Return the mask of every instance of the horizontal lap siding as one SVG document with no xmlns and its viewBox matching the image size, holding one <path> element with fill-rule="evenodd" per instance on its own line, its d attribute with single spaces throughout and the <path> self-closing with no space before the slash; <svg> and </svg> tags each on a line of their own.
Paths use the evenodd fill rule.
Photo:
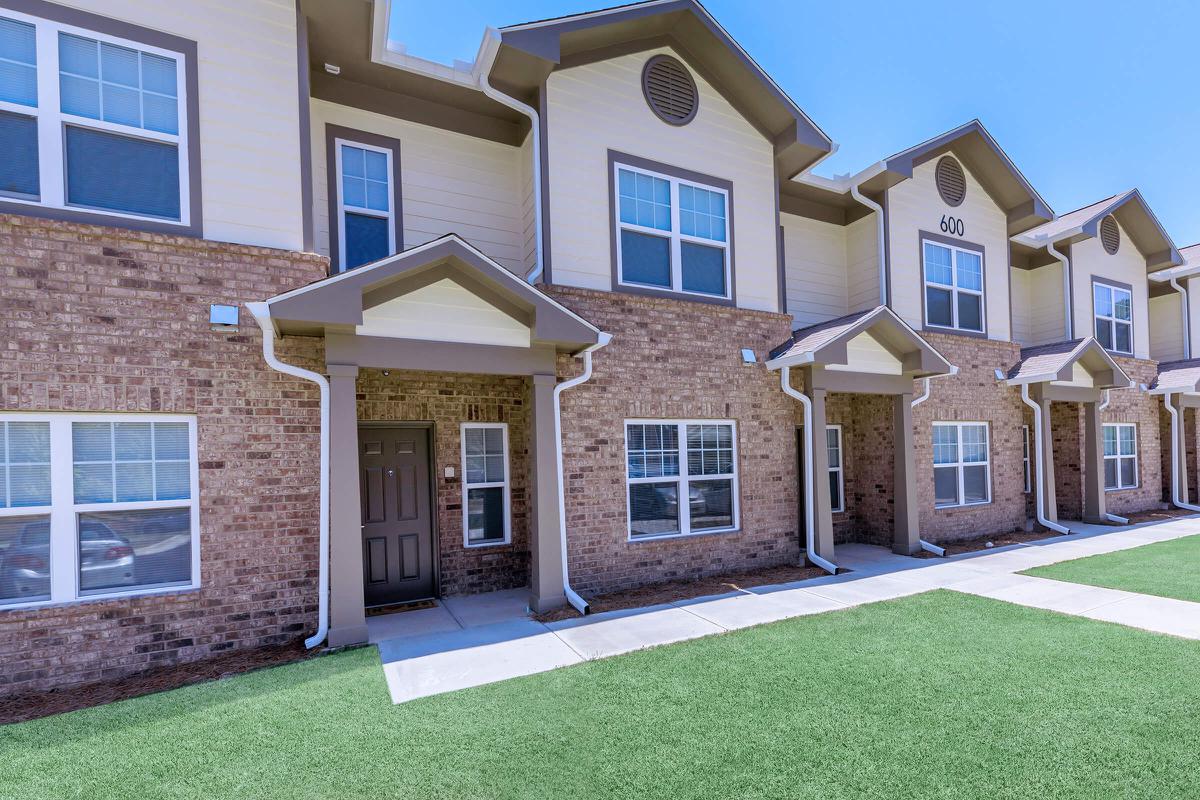
<svg viewBox="0 0 1200 800">
<path fill-rule="evenodd" d="M 1030 341 L 1021 343 L 1027 346 L 1064 341 L 1067 337 L 1065 327 L 1065 309 L 1063 301 L 1063 290 L 1062 267 L 1058 262 L 1028 272 L 1029 278 L 1030 318 Z M 1085 335 L 1076 332 L 1076 336 Z M 1016 311 L 1014 304 L 1014 316 Z"/>
<path fill-rule="evenodd" d="M 1184 359 L 1184 336 L 1182 313 L 1182 301 L 1179 293 L 1174 292 L 1170 294 L 1148 300 L 1149 313 L 1150 357 L 1160 362 Z"/>
<path fill-rule="evenodd" d="M 847 308 L 848 314 L 872 309 L 879 305 L 881 300 L 879 266 L 878 226 L 876 214 L 872 213 L 846 226 Z"/>
<path fill-rule="evenodd" d="M 796 327 L 804 327 L 847 314 L 846 228 L 790 214 L 781 214 L 781 225 L 783 229 L 786 278 L 787 311 L 793 315 Z"/>
<path fill-rule="evenodd" d="M 1076 337 L 1094 335 L 1093 277 L 1130 285 L 1132 289 L 1133 315 L 1134 357 L 1140 359 L 1150 358 L 1150 336 L 1148 318 L 1148 285 L 1145 256 L 1138 251 L 1125 230 L 1121 227 L 1121 242 L 1117 253 L 1112 255 L 1105 251 L 1099 238 L 1090 238 L 1073 244 L 1071 249 L 1073 313 Z"/>
</svg>

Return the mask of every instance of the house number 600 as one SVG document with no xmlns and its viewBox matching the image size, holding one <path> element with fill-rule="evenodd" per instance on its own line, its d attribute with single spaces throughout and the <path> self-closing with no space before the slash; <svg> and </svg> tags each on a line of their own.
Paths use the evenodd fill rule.
<svg viewBox="0 0 1200 800">
<path fill-rule="evenodd" d="M 940 226 L 942 232 L 954 234 L 958 236 L 963 236 L 965 232 L 965 227 L 962 219 L 951 216 L 942 215 Z"/>
</svg>

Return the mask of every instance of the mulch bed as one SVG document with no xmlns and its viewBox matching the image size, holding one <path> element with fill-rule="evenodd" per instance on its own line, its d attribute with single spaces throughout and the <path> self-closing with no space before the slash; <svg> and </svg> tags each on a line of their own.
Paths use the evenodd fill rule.
<svg viewBox="0 0 1200 800">
<path fill-rule="evenodd" d="M 304 660 L 320 652 L 306 650 L 301 639 L 288 644 L 234 652 L 199 661 L 155 668 L 115 680 L 53 690 L 27 693 L 0 699 L 0 725 L 25 721 L 173 689 L 187 685 L 219 679 L 250 671 Z"/>
<path fill-rule="evenodd" d="M 1181 517 L 1192 516 L 1195 512 L 1173 507 L 1163 510 L 1155 510 L 1130 513 L 1121 515 L 1129 519 L 1130 524 L 1137 524 L 1149 522 L 1162 521 Z"/>
<path fill-rule="evenodd" d="M 1015 544 L 1032 542 L 1054 537 L 1060 535 L 1048 530 L 1029 532 L 1022 530 L 1015 530 L 1009 533 L 991 534 L 978 537 L 950 542 L 935 542 L 940 546 L 945 548 L 947 556 L 1002 547 Z M 914 557 L 921 558 L 939 558 L 929 551 L 921 551 Z"/>
<path fill-rule="evenodd" d="M 821 568 L 790 565 L 782 565 L 774 567 L 727 573 L 703 578 L 671 581 L 624 591 L 610 593 L 588 598 L 591 613 L 628 609 L 673 602 L 711 595 L 728 593 L 740 589 L 799 581 L 823 576 L 827 573 Z M 542 622 L 551 622 L 580 617 L 574 608 L 568 606 L 533 617 Z"/>
</svg>

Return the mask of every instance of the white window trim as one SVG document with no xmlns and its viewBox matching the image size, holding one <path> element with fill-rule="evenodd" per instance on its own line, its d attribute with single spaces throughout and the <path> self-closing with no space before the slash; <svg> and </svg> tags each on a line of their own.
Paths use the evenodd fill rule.
<svg viewBox="0 0 1200 800">
<path fill-rule="evenodd" d="M 738 438 L 737 424 L 734 420 L 712 419 L 656 419 L 641 418 L 625 420 L 623 424 L 624 452 L 626 474 L 627 542 L 639 542 L 736 532 L 740 529 L 740 506 Z M 690 496 L 685 490 L 693 479 L 698 481 L 711 480 L 731 480 L 732 525 L 719 528 L 708 528 L 692 531 L 690 521 L 690 503 L 678 499 L 680 532 L 634 536 L 632 530 L 632 510 L 630 499 L 629 487 L 636 484 L 676 482 L 679 486 L 677 498 Z M 678 431 L 679 474 L 672 476 L 649 476 L 635 479 L 629 473 L 628 429 L 629 425 L 674 425 Z M 688 425 L 731 425 L 732 461 L 733 473 L 691 476 L 688 470 L 686 431 Z"/>
<path fill-rule="evenodd" d="M 1134 343 L 1133 299 L 1131 290 L 1116 286 L 1098 280 L 1093 282 L 1093 334 L 1098 322 L 1103 321 L 1109 325 L 1112 347 L 1106 348 L 1109 352 L 1132 356 Z M 1113 315 L 1102 315 L 1097 311 L 1096 292 L 1101 289 L 1108 291 Z M 1117 293 L 1128 295 L 1129 299 L 1130 318 L 1126 321 L 1115 316 L 1117 297 Z M 1116 328 L 1117 324 L 1128 325 L 1130 349 L 1122 350 L 1117 348 Z"/>
<path fill-rule="evenodd" d="M 507 423 L 460 423 L 460 462 L 462 491 L 461 496 L 463 545 L 467 548 L 476 549 L 511 544 L 511 474 L 508 427 Z M 466 431 L 471 429 L 501 429 L 503 439 L 504 471 L 504 480 L 500 482 L 488 482 L 468 483 L 467 475 Z M 494 540 L 474 542 L 469 539 L 468 490 L 474 488 L 500 488 L 503 487 L 504 521 L 504 536 L 502 540 Z"/>
<path fill-rule="evenodd" d="M 1022 425 L 1023 447 L 1023 462 L 1024 494 L 1030 494 L 1032 490 L 1032 481 L 1030 451 L 1030 431 L 1029 426 Z"/>
<path fill-rule="evenodd" d="M 39 197 L 35 199 L 14 195 L 0 195 L 0 200 L 33 206 L 78 211 L 116 219 L 137 219 L 186 228 L 190 226 L 193 211 L 191 204 L 188 129 L 187 63 L 186 54 L 7 9 L 0 7 L 0 16 L 35 25 L 35 37 L 38 104 L 37 108 L 0 100 L 0 110 L 38 119 Z M 176 63 L 176 95 L 179 133 L 175 135 L 63 113 L 61 109 L 58 40 L 61 32 L 173 59 Z M 69 126 L 120 134 L 127 137 L 173 144 L 177 147 L 179 182 L 180 220 L 71 204 L 66 202 L 66 143 L 65 128 Z"/>
<path fill-rule="evenodd" d="M 986 274 L 984 270 L 984 253 L 977 249 L 945 243 L 924 236 L 921 240 L 921 267 L 924 319 L 925 326 L 930 328 L 957 331 L 973 334 L 982 335 L 987 331 L 986 284 Z M 927 275 L 925 249 L 927 244 L 951 250 L 951 284 L 944 284 L 928 280 Z M 982 289 L 978 290 L 959 287 L 957 283 L 957 255 L 959 251 L 979 256 L 980 261 Z M 929 287 L 950 291 L 952 324 L 947 326 L 939 323 L 932 323 L 929 318 L 929 305 L 927 291 Z M 958 294 L 965 294 L 980 297 L 981 327 L 978 329 L 960 327 L 958 320 Z"/>
<path fill-rule="evenodd" d="M 25 608 L 194 590 L 201 586 L 198 458 L 196 417 L 186 415 L 156 414 L 106 414 L 15 412 L 0 414 L 0 421 L 48 422 L 50 426 L 51 505 L 0 509 L 0 519 L 29 516 L 50 516 L 50 599 L 19 603 L 0 603 L 0 612 Z M 190 498 L 178 500 L 75 504 L 74 499 L 72 425 L 76 422 L 182 422 L 188 425 L 190 468 Z M 191 578 L 189 583 L 147 588 L 82 593 L 79 588 L 79 573 L 76 518 L 78 514 L 99 512 L 159 509 L 166 508 L 189 508 L 191 529 Z"/>
<path fill-rule="evenodd" d="M 1117 428 L 1117 437 L 1118 455 L 1103 455 L 1103 462 L 1112 460 L 1117 462 L 1117 486 L 1111 487 L 1105 486 L 1105 492 L 1125 491 L 1140 488 L 1139 451 L 1139 444 L 1136 423 L 1104 423 L 1103 428 Z M 1129 428 L 1133 429 L 1134 450 L 1132 455 L 1120 455 L 1120 428 Z M 1120 461 L 1133 459 L 1134 473 L 1134 483 L 1130 485 L 1121 485 Z"/>
<path fill-rule="evenodd" d="M 394 254 L 397 248 L 396 241 L 396 207 L 393 153 L 392 149 L 369 144 L 347 138 L 334 138 L 337 197 L 336 205 L 337 209 L 337 225 L 339 249 L 338 271 L 347 271 L 346 260 L 347 239 L 345 227 L 345 214 L 348 212 L 388 220 L 389 253 Z M 346 204 L 343 195 L 344 188 L 343 179 L 342 150 L 344 145 L 383 154 L 387 160 L 389 211 L 385 213 L 377 210 Z"/>
<path fill-rule="evenodd" d="M 659 172 L 614 161 L 611 179 L 613 183 L 613 223 L 615 230 L 615 243 L 618 285 L 698 297 L 732 300 L 732 288 L 730 238 L 730 218 L 732 211 L 728 191 L 720 187 L 695 181 L 683 179 Z M 623 222 L 620 215 L 620 180 L 619 176 L 621 169 L 668 181 L 670 185 L 671 209 L 671 231 L 665 231 L 655 228 Z M 670 240 L 671 286 L 667 287 L 624 280 L 621 240 L 621 233 L 623 229 Z M 722 194 L 725 199 L 725 241 L 720 241 L 681 234 L 679 191 L 680 184 Z M 724 274 L 725 293 L 721 295 L 683 290 L 681 246 L 683 242 L 693 243 L 722 249 L 724 253 Z"/>
<path fill-rule="evenodd" d="M 932 427 L 952 427 L 956 429 L 958 461 L 951 463 L 933 463 L 934 469 L 956 468 L 959 502 L 951 504 L 940 504 L 935 501 L 935 509 L 944 509 L 982 506 L 992 504 L 990 461 L 990 426 L 984 421 L 963 421 L 959 422 L 935 421 Z M 963 462 L 962 428 L 967 426 L 983 426 L 985 434 L 985 449 L 986 459 L 982 461 Z M 964 467 L 979 467 L 985 467 L 985 486 L 987 493 L 986 501 L 965 502 Z"/>
<path fill-rule="evenodd" d="M 844 483 L 844 463 L 845 455 L 843 445 L 843 434 L 842 425 L 838 424 L 827 425 L 827 431 L 835 431 L 837 436 L 837 445 L 839 466 L 835 467 L 831 466 L 827 468 L 830 473 L 836 472 L 838 477 L 839 497 L 839 502 L 838 506 L 831 506 L 831 513 L 844 513 L 846 509 L 846 501 Z"/>
</svg>

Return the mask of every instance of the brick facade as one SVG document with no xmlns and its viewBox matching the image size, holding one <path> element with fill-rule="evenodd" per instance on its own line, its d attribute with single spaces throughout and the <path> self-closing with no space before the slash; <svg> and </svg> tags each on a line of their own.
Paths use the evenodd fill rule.
<svg viewBox="0 0 1200 800">
<path fill-rule="evenodd" d="M 324 277 L 327 261 L 316 256 L 0 214 L 0 286 L 4 287 L 0 343 L 0 411 L 153 412 L 195 414 L 198 422 L 202 588 L 130 599 L 96 600 L 24 610 L 0 610 L 0 695 L 113 678 L 152 667 L 199 659 L 230 649 L 281 643 L 311 633 L 316 623 L 316 600 L 319 419 L 316 387 L 269 370 L 263 361 L 258 329 L 243 309 L 240 333 L 210 331 L 209 303 L 242 304 Z M 296 363 L 319 364 L 320 353 L 309 340 L 282 344 L 281 353 Z"/>
<path fill-rule="evenodd" d="M 894 509 L 893 404 L 891 396 L 838 393 L 830 393 L 826 405 L 827 425 L 842 425 L 843 461 L 843 479 L 845 499 L 845 511 L 833 514 L 835 544 L 850 542 L 863 542 L 892 548 L 893 540 Z M 802 419 L 802 409 L 797 408 L 797 419 Z"/>
</svg>

